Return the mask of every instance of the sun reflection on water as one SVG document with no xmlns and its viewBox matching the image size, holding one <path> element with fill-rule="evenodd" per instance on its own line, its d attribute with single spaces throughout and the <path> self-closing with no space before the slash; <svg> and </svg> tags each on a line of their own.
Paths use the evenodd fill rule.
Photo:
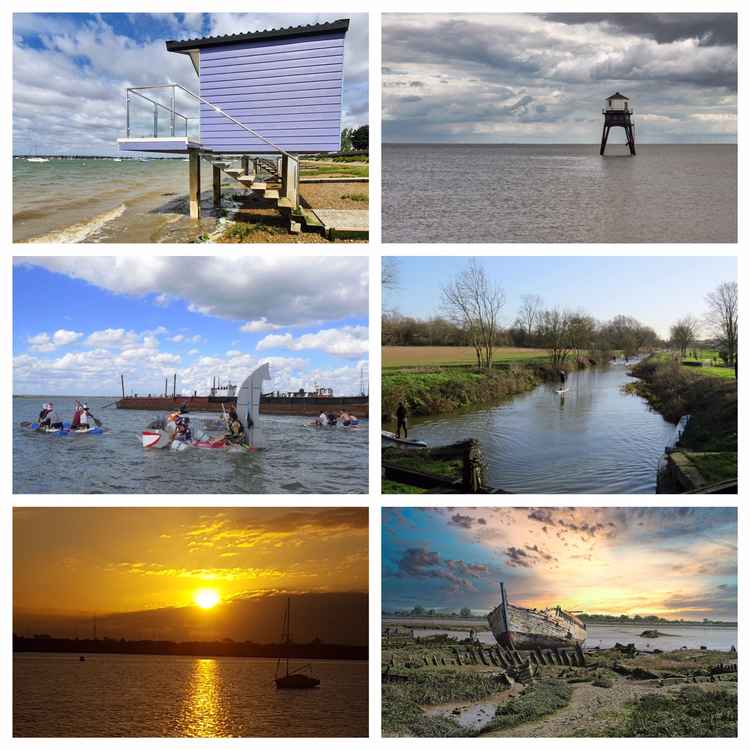
<svg viewBox="0 0 750 750">
<path fill-rule="evenodd" d="M 185 736 L 200 737 L 221 737 L 228 736 L 228 713 L 222 689 L 219 663 L 213 659 L 196 659 L 190 676 L 183 707 L 181 726 L 182 732 Z"/>
</svg>

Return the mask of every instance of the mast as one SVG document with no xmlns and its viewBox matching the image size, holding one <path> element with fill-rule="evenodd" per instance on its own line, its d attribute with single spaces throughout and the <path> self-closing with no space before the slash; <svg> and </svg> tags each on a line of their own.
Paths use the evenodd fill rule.
<svg viewBox="0 0 750 750">
<path fill-rule="evenodd" d="M 287 625 L 286 642 L 286 675 L 289 676 L 289 654 L 290 632 L 290 597 L 288 597 L 287 602 L 286 625 Z"/>
</svg>

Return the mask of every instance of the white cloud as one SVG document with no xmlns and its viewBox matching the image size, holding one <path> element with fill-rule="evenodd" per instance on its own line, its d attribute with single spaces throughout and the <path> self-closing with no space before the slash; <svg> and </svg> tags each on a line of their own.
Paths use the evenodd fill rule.
<svg viewBox="0 0 750 750">
<path fill-rule="evenodd" d="M 71 256 L 16 258 L 14 262 L 39 267 L 90 283 L 115 293 L 137 296 L 168 294 L 187 303 L 191 311 L 220 318 L 263 323 L 270 326 L 313 325 L 368 314 L 368 258 L 323 256 L 291 257 L 256 257 L 224 255 L 220 257 L 174 257 L 170 256 L 132 257 L 87 257 L 85 263 Z"/>
<path fill-rule="evenodd" d="M 258 320 L 248 321 L 240 327 L 240 331 L 247 333 L 258 333 L 276 330 L 282 326 L 270 323 L 269 323 L 265 317 Z"/>
<path fill-rule="evenodd" d="M 179 343 L 184 342 L 186 338 L 185 335 L 181 334 L 176 334 L 178 335 L 171 336 L 169 340 L 175 343 Z"/>
<path fill-rule="evenodd" d="M 83 337 L 83 333 L 63 329 L 59 329 L 50 336 L 48 333 L 44 332 L 28 337 L 27 342 L 31 351 L 43 353 L 54 351 L 59 348 L 70 345 Z"/>
<path fill-rule="evenodd" d="M 351 357 L 368 353 L 368 328 L 364 326 L 347 326 L 337 329 L 326 329 L 313 333 L 304 334 L 295 338 L 291 333 L 279 334 L 270 334 L 259 341 L 256 347 L 258 351 L 281 348 L 293 351 L 312 350 L 319 350 L 334 355 Z"/>
</svg>

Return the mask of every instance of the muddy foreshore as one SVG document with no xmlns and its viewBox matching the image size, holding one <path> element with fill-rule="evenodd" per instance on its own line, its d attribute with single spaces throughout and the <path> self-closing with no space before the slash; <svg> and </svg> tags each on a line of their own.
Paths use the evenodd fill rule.
<svg viewBox="0 0 750 750">
<path fill-rule="evenodd" d="M 476 641 L 454 641 L 442 636 L 416 640 L 396 633 L 382 640 L 382 714 L 384 736 L 463 737 L 492 736 L 542 737 L 737 736 L 737 654 L 733 651 L 690 650 L 662 652 L 657 649 L 646 652 L 626 646 L 585 652 L 585 665 L 526 663 L 522 657 L 516 667 L 501 668 L 483 657 L 474 661 L 461 657 L 461 650 L 477 649 Z"/>
</svg>

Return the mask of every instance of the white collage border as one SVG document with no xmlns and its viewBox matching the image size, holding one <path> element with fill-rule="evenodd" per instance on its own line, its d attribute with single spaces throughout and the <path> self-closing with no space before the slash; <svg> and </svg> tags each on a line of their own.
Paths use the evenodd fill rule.
<svg viewBox="0 0 750 750">
<path fill-rule="evenodd" d="M 2 11 L 3 41 L 3 128 L 6 142 L 2 191 L 6 207 L 3 230 L 7 255 L 1 265 L 0 298 L 4 331 L 0 380 L 6 425 L 0 455 L 0 479 L 3 483 L 1 593 L 4 606 L 1 642 L 5 644 L 0 682 L 0 741 L 10 741 L 14 746 L 56 748 L 154 746 L 165 742 L 182 747 L 290 748 L 315 747 L 378 748 L 426 747 L 430 739 L 384 739 L 380 737 L 380 511 L 382 506 L 447 505 L 487 506 L 473 496 L 447 497 L 380 495 L 380 408 L 380 261 L 381 255 L 550 256 L 668 256 L 737 255 L 740 286 L 750 285 L 743 252 L 746 242 L 744 213 L 738 212 L 738 245 L 661 244 L 636 245 L 567 244 L 471 245 L 463 244 L 381 245 L 380 184 L 381 39 L 381 13 L 401 12 L 456 13 L 540 12 L 623 12 L 623 5 L 607 0 L 598 3 L 567 0 L 517 2 L 422 0 L 386 0 L 335 2 L 323 0 L 315 4 L 315 12 L 346 14 L 365 12 L 370 14 L 370 163 L 370 245 L 325 246 L 326 256 L 370 255 L 370 352 L 369 361 L 371 408 L 369 457 L 370 495 L 203 495 L 141 495 L 85 497 L 81 495 L 12 495 L 12 456 L 9 424 L 12 419 L 12 255 L 68 255 L 72 250 L 58 245 L 12 245 L 12 12 L 311 12 L 310 4 L 280 0 L 267 7 L 263 3 L 184 0 L 180 1 L 64 0 L 49 2 L 11 0 Z M 12 506 L 94 506 L 294 506 L 369 505 L 370 529 L 370 739 L 273 739 L 247 738 L 225 739 L 12 739 Z M 635 507 L 645 504 L 644 496 L 585 495 L 520 495 L 503 504 L 493 495 L 492 505 L 590 506 Z M 80 256 L 155 254 L 181 256 L 221 254 L 219 247 L 206 245 L 154 246 L 134 245 L 81 245 L 73 251 Z M 678 1 L 659 2 L 658 6 L 639 0 L 628 5 L 627 12 L 738 12 L 741 3 Z M 738 530 L 739 605 L 739 669 L 742 674 L 749 661 L 745 657 L 745 624 L 750 610 L 744 597 L 744 544 L 748 531 L 745 512 L 740 508 Z M 722 740 L 681 739 L 681 746 L 737 744 L 745 734 L 747 706 L 746 693 L 741 680 L 739 738 Z M 741 95 L 747 69 L 743 47 L 747 40 L 744 12 L 740 12 L 739 74 L 740 82 L 738 129 L 745 133 L 744 102 Z M 606 740 L 545 738 L 533 740 L 567 750 L 580 750 L 581 741 L 590 746 L 630 742 L 626 737 Z M 247 248 L 247 256 L 269 252 L 305 256 L 305 246 L 258 245 Z M 738 206 L 744 206 L 747 160 L 743 146 L 739 147 Z M 447 748 L 475 748 L 491 739 L 453 739 L 441 741 Z M 718 503 L 700 499 L 688 503 L 693 506 L 742 505 L 742 495 Z M 742 425 L 749 386 L 739 381 L 739 417 Z M 644 739 L 637 742 L 652 747 L 676 746 L 673 739 Z M 687 504 L 677 496 L 665 496 L 652 505 L 679 506 Z M 748 457 L 740 449 L 739 473 L 747 475 Z M 530 739 L 504 739 L 502 744 L 520 748 Z M 743 295 L 739 298 L 743 319 L 748 306 Z"/>
</svg>

